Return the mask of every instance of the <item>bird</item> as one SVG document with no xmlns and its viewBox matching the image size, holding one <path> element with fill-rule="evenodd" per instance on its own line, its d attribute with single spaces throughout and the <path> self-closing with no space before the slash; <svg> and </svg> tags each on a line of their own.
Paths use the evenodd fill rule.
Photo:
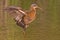
<svg viewBox="0 0 60 40">
<path fill-rule="evenodd" d="M 34 21 L 36 18 L 36 11 L 37 9 L 41 9 L 42 10 L 42 8 L 40 8 L 37 4 L 33 3 L 35 4 L 31 4 L 29 9 L 27 10 L 25 10 L 20 7 L 14 6 L 10 6 L 4 9 L 8 11 L 6 12 L 10 12 L 8 13 L 13 16 L 13 18 L 18 26 L 22 27 L 24 30 L 24 31 L 28 28 L 30 23 Z"/>
</svg>

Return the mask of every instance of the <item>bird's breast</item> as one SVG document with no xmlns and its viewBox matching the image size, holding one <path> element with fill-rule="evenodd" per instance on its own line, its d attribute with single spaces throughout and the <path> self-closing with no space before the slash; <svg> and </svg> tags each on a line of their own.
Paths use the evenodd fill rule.
<svg viewBox="0 0 60 40">
<path fill-rule="evenodd" d="M 28 14 L 28 16 L 30 19 L 34 19 L 36 17 L 36 13 L 34 12 L 32 12 Z"/>
<path fill-rule="evenodd" d="M 30 12 L 27 14 L 28 15 L 24 17 L 24 20 L 25 24 L 31 23 L 36 17 L 36 12 Z"/>
</svg>

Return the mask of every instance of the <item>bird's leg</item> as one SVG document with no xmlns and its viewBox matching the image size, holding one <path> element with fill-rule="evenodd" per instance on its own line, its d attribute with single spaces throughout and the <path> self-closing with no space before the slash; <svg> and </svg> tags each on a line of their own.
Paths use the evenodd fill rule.
<svg viewBox="0 0 60 40">
<path fill-rule="evenodd" d="M 23 28 L 23 33 L 25 38 L 26 32 L 26 28 Z"/>
<path fill-rule="evenodd" d="M 26 38 L 26 30 L 29 25 L 25 25 L 24 30 L 23 28 L 24 39 L 25 40 Z"/>
<path fill-rule="evenodd" d="M 29 25 L 25 25 L 25 27 L 23 28 L 23 32 L 25 35 L 26 30 L 28 26 Z"/>
<path fill-rule="evenodd" d="M 26 25 L 25 28 L 26 30 L 29 25 Z"/>
</svg>

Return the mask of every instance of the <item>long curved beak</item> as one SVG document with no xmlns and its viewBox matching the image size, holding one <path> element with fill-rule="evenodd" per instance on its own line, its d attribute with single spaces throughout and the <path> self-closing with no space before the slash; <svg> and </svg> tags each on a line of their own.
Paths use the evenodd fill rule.
<svg viewBox="0 0 60 40">
<path fill-rule="evenodd" d="M 37 7 L 42 11 L 44 11 L 41 7 Z"/>
</svg>

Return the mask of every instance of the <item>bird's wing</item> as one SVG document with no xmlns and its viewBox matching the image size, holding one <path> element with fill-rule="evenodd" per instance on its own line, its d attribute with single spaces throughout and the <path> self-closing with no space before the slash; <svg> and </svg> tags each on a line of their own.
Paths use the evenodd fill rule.
<svg viewBox="0 0 60 40">
<path fill-rule="evenodd" d="M 16 15 L 16 16 L 21 14 L 25 15 L 25 13 L 22 9 L 22 8 L 14 6 L 10 6 L 4 9 L 10 14 Z"/>
<path fill-rule="evenodd" d="M 9 13 L 9 14 L 13 16 L 13 18 L 17 18 L 17 17 L 21 18 L 25 15 L 27 14 L 21 9 L 23 8 L 12 6 L 10 6 L 4 9 Z"/>
</svg>

